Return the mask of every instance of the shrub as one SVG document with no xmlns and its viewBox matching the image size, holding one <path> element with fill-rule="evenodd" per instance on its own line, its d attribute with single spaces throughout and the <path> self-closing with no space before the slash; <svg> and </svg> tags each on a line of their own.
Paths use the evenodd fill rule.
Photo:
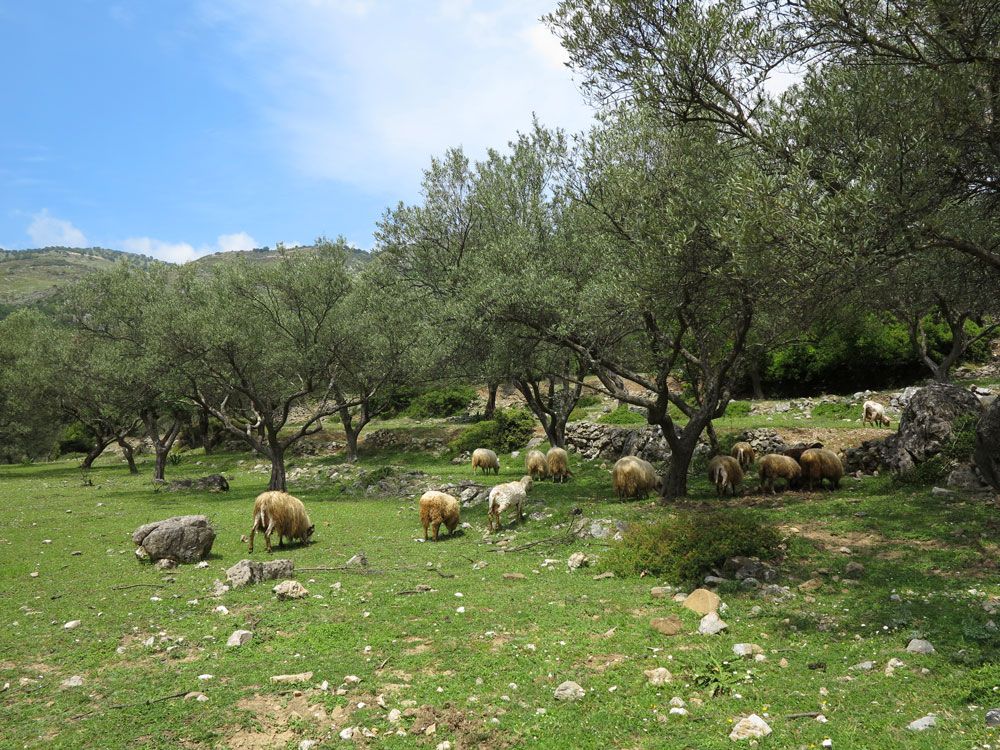
<svg viewBox="0 0 1000 750">
<path fill-rule="evenodd" d="M 469 404 L 476 396 L 476 391 L 471 386 L 457 385 L 429 390 L 417 396 L 410 403 L 402 414 L 415 419 L 452 416 L 465 411 Z"/>
<path fill-rule="evenodd" d="M 602 416 L 597 420 L 599 423 L 616 425 L 645 424 L 647 421 L 645 417 L 637 413 L 632 411 L 626 406 L 620 406 L 613 411 Z"/>
<path fill-rule="evenodd" d="M 781 549 L 781 536 L 775 528 L 748 511 L 733 510 L 724 512 L 698 513 L 684 512 L 654 524 L 633 524 L 628 527 L 622 540 L 614 545 L 605 559 L 604 566 L 621 576 L 634 576 L 645 572 L 663 578 L 677 585 L 689 585 L 699 583 L 705 574 L 720 566 L 730 557 L 737 555 L 755 556 L 766 559 L 775 557 Z"/>
<path fill-rule="evenodd" d="M 516 409 L 497 409 L 493 419 L 480 421 L 467 428 L 454 440 L 450 443 L 450 447 L 457 452 L 474 450 L 481 447 L 489 448 L 499 453 L 506 453 L 524 446 L 534 433 L 535 419 L 528 411 Z"/>
<path fill-rule="evenodd" d="M 751 406 L 750 402 L 746 401 L 732 401 L 727 405 L 724 417 L 729 418 L 745 417 L 750 414 Z"/>
<path fill-rule="evenodd" d="M 586 409 L 600 404 L 602 401 L 601 397 L 593 394 L 589 394 L 580 397 L 577 402 L 576 407 L 578 409 Z"/>
<path fill-rule="evenodd" d="M 821 403 L 812 408 L 811 413 L 813 417 L 837 420 L 848 418 L 857 418 L 858 414 L 858 408 L 852 404 L 832 403 Z"/>
<path fill-rule="evenodd" d="M 58 445 L 59 454 L 73 453 L 76 452 L 86 453 L 91 447 L 91 442 L 83 425 L 78 422 L 68 425 L 59 440 Z"/>
</svg>

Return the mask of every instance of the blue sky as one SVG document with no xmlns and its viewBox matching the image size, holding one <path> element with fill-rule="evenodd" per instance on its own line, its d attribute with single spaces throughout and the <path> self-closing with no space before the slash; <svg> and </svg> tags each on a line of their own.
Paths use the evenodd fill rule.
<svg viewBox="0 0 1000 750">
<path fill-rule="evenodd" d="M 387 206 L 416 199 L 422 169 L 447 147 L 461 145 L 475 158 L 529 126 L 533 111 L 547 124 L 577 130 L 588 126 L 591 115 L 567 69 L 558 43 L 537 20 L 556 0 L 107 0 L 0 0 L 0 83 L 4 104 L 0 116 L 0 247 L 12 249 L 49 245 L 100 246 L 145 253 L 178 263 L 209 252 L 343 236 L 368 249 L 374 224 Z"/>
</svg>

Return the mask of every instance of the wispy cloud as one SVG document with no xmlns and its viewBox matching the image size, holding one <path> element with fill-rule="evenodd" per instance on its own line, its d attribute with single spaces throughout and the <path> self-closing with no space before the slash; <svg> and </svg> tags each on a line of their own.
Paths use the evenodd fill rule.
<svg viewBox="0 0 1000 750">
<path fill-rule="evenodd" d="M 544 0 L 439 0 L 435 2 L 403 3 L 392 0 L 271 0 L 201 0 L 203 21 L 222 30 L 240 70 L 231 77 L 263 119 L 273 145 L 297 171 L 310 178 L 337 180 L 365 188 L 396 193 L 414 188 L 430 158 L 451 146 L 462 146 L 473 156 L 482 155 L 487 147 L 500 147 L 530 125 L 533 112 L 545 123 L 578 130 L 591 122 L 591 115 L 569 74 L 561 47 L 537 19 L 555 3 Z"/>
<path fill-rule="evenodd" d="M 56 246 L 73 247 L 84 247 L 88 245 L 86 237 L 83 232 L 76 227 L 69 221 L 52 216 L 47 209 L 43 209 L 41 212 L 34 214 L 26 232 L 36 247 Z"/>
<path fill-rule="evenodd" d="M 220 235 L 214 245 L 203 245 L 197 248 L 186 242 L 170 242 L 148 237 L 134 237 L 126 239 L 121 243 L 123 249 L 129 252 L 147 255 L 171 263 L 183 264 L 208 254 L 223 252 L 250 250 L 258 246 L 256 240 L 246 232 Z"/>
</svg>

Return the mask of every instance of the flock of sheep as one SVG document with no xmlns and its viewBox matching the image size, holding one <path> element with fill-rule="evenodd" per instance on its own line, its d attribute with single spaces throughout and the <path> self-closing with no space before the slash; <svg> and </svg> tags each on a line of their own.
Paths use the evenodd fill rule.
<svg viewBox="0 0 1000 750">
<path fill-rule="evenodd" d="M 783 479 L 787 490 L 805 486 L 810 491 L 828 481 L 831 489 L 837 489 L 844 473 L 843 464 L 837 454 L 817 443 L 789 448 L 781 453 L 771 453 L 761 457 L 758 468 L 760 491 L 767 489 L 774 495 L 776 482 Z M 564 482 L 571 476 L 567 451 L 553 446 L 547 453 L 530 449 L 525 458 L 525 474 L 520 480 L 496 485 L 490 490 L 487 509 L 489 531 L 498 531 L 501 527 L 501 517 L 509 510 L 518 522 L 524 521 L 524 507 L 533 482 L 551 477 L 553 481 Z M 254 535 L 259 531 L 264 534 L 267 551 L 271 551 L 271 536 L 278 533 L 280 545 L 285 538 L 308 544 L 315 529 L 301 501 L 286 492 L 263 492 L 256 499 L 253 511 L 253 525 L 249 538 L 249 552 L 253 552 Z M 616 462 L 612 471 L 612 486 L 619 499 L 642 498 L 661 489 L 662 479 L 651 463 L 634 456 L 624 456 Z M 757 458 L 750 443 L 737 442 L 729 454 L 714 456 L 708 463 L 708 475 L 720 497 L 728 490 L 733 496 Z M 425 539 L 437 541 L 441 524 L 452 534 L 460 522 L 460 504 L 457 497 L 432 489 L 419 498 L 419 511 Z M 481 447 L 472 453 L 471 464 L 474 472 L 499 474 L 500 464 L 497 453 Z M 890 422 L 883 405 L 867 400 L 863 406 L 862 422 L 888 426 Z"/>
</svg>

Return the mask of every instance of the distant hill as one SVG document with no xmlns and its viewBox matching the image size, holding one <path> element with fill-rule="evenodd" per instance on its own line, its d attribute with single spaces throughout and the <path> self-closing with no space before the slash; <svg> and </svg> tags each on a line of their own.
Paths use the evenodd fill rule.
<svg viewBox="0 0 1000 750">
<path fill-rule="evenodd" d="M 276 259 L 280 256 L 277 251 L 266 247 L 247 251 L 238 251 L 222 252 L 204 256 L 192 261 L 190 265 L 210 267 L 239 258 L 247 259 L 251 261 L 268 262 Z M 365 251 L 352 247 L 348 259 L 348 266 L 355 269 L 365 266 L 370 260 L 370 254 Z M 285 248 L 286 252 L 295 254 L 315 252 L 315 246 L 300 246 L 291 248 Z"/>
<path fill-rule="evenodd" d="M 102 248 L 88 248 L 46 247 L 46 248 L 12 251 L 0 249 L 0 312 L 16 307 L 42 302 L 55 294 L 58 289 L 74 282 L 95 271 L 111 267 L 119 260 L 126 259 L 143 264 L 154 262 L 152 258 L 145 256 Z"/>
</svg>

